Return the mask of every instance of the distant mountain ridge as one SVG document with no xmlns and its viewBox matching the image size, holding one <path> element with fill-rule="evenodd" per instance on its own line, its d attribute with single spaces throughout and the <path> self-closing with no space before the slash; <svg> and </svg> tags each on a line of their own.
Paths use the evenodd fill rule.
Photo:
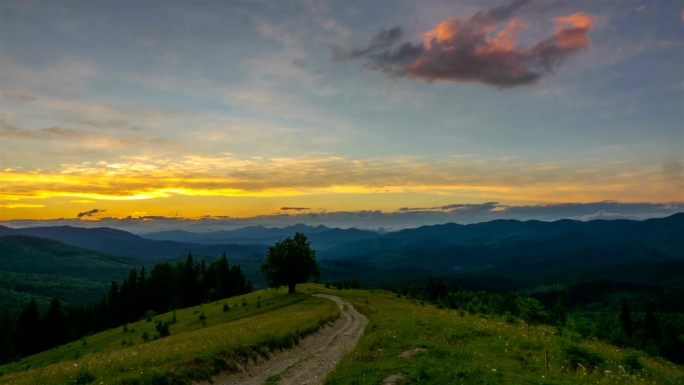
<svg viewBox="0 0 684 385">
<path fill-rule="evenodd" d="M 642 221 L 624 220 L 601 220 L 587 221 L 561 220 L 552 222 L 503 220 L 464 225 L 451 223 L 421 227 L 382 234 L 365 230 L 299 225 L 283 228 L 255 226 L 234 230 L 194 233 L 181 230 L 154 233 L 141 236 L 110 228 L 44 227 L 13 229 L 0 226 L 0 234 L 31 235 L 50 239 L 115 255 L 154 260 L 183 257 L 190 251 L 199 256 L 218 257 L 225 251 L 230 259 L 239 261 L 257 283 L 258 268 L 271 244 L 298 231 L 306 233 L 321 262 L 324 277 L 336 278 L 351 277 L 366 277 L 373 280 L 382 275 L 386 278 L 395 275 L 409 276 L 411 271 L 418 275 L 485 274 L 532 282 L 542 280 L 565 279 L 570 272 L 576 277 L 595 276 L 610 278 L 611 271 L 620 272 L 615 275 L 639 279 L 630 269 L 640 269 L 646 282 L 652 283 L 661 278 L 672 284 L 684 284 L 684 277 L 676 274 L 684 268 L 684 212 L 667 217 Z"/>
<path fill-rule="evenodd" d="M 247 258 L 264 255 L 266 248 L 262 245 L 230 244 L 206 245 L 184 242 L 150 240 L 125 231 L 105 227 L 97 228 L 84 228 L 68 226 L 23 228 L 15 229 L 0 225 L 0 236 L 7 235 L 25 235 L 54 240 L 71 245 L 114 255 L 150 261 L 151 260 L 170 259 L 184 256 L 191 252 L 203 255 L 218 257 L 224 252 L 235 258 Z"/>
<path fill-rule="evenodd" d="M 612 279 L 627 277 L 651 283 L 657 282 L 684 285 L 684 278 L 680 273 L 684 267 L 684 214 L 676 214 L 666 218 L 632 221 L 626 220 L 581 222 L 568 220 L 552 222 L 501 220 L 469 225 L 447 224 L 421 227 L 389 233 L 375 239 L 348 243 L 326 252 L 326 258 L 336 261 L 337 265 L 345 266 L 350 262 L 366 265 L 368 271 L 392 269 L 423 269 L 434 275 L 473 274 L 494 275 L 520 281 L 534 282 L 597 277 Z M 631 272 L 633 268 L 642 273 L 642 278 Z"/>
<path fill-rule="evenodd" d="M 531 239 L 546 238 L 568 233 L 599 235 L 613 235 L 617 234 L 622 237 L 629 235 L 642 236 L 648 234 L 657 234 L 669 228 L 674 228 L 684 235 L 684 212 L 663 218 L 651 219 L 641 221 L 618 219 L 620 220 L 604 220 L 580 221 L 567 219 L 549 222 L 534 220 L 525 221 L 513 220 L 497 220 L 475 224 L 461 225 L 453 223 L 438 225 L 423 226 L 413 229 L 402 230 L 386 234 L 385 238 L 400 239 L 407 237 L 414 239 L 425 239 L 437 237 L 448 237 L 455 241 L 482 240 L 512 237 L 521 237 Z"/>
<path fill-rule="evenodd" d="M 366 239 L 377 238 L 380 234 L 370 230 L 330 228 L 322 225 L 316 226 L 309 226 L 300 224 L 281 228 L 272 228 L 261 226 L 253 226 L 232 230 L 222 230 L 207 232 L 190 232 L 182 230 L 175 230 L 155 232 L 144 234 L 144 238 L 156 240 L 171 240 L 205 244 L 272 244 L 286 237 L 292 236 L 297 232 L 305 233 L 315 249 L 326 249 L 338 244 Z"/>
</svg>

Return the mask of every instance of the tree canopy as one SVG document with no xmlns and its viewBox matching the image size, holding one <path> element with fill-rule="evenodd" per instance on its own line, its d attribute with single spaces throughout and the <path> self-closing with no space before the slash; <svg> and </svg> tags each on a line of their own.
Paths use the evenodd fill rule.
<svg viewBox="0 0 684 385">
<path fill-rule="evenodd" d="M 310 276 L 319 278 L 319 265 L 316 259 L 315 252 L 310 246 L 310 243 L 304 234 L 296 232 L 294 238 L 288 237 L 280 241 L 269 247 L 267 254 L 266 262 L 260 269 L 268 284 L 272 287 L 277 287 L 281 285 L 287 285 L 290 293 L 294 293 L 296 284 L 307 282 Z"/>
</svg>

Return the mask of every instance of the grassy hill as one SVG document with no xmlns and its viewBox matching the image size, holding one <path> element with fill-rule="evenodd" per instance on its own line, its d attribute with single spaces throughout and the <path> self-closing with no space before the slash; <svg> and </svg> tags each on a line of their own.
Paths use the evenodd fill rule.
<svg viewBox="0 0 684 385">
<path fill-rule="evenodd" d="M 528 334 L 526 325 L 520 320 L 474 315 L 462 311 L 443 309 L 388 293 L 357 290 L 343 290 L 336 293 L 350 301 L 369 318 L 369 323 L 359 344 L 353 353 L 347 356 L 329 377 L 326 384 L 380 384 L 391 376 L 399 379 L 401 384 L 639 384 L 684 384 L 684 368 L 659 358 L 652 358 L 641 352 L 627 350 L 596 341 L 584 340 L 577 335 L 567 334 L 560 335 L 556 329 L 548 326 L 532 326 Z M 549 352 L 549 370 L 547 376 L 545 366 L 545 353 Z"/>
<path fill-rule="evenodd" d="M 300 293 L 289 295 L 277 290 L 267 290 L 159 315 L 91 336 L 23 359 L 0 367 L 0 384 L 75 384 L 98 383 L 104 379 L 109 384 L 187 383 L 191 380 L 206 379 L 220 370 L 233 369 L 242 362 L 294 344 L 303 336 L 316 330 L 324 323 L 337 317 L 339 310 L 333 302 Z M 169 324 L 170 336 L 159 338 L 158 322 Z"/>
<path fill-rule="evenodd" d="M 380 384 L 390 377 L 403 384 L 684 384 L 684 368 L 659 358 L 595 341 L 586 340 L 569 332 L 561 334 L 554 328 L 545 326 L 528 327 L 517 319 L 469 314 L 463 311 L 443 309 L 382 291 L 327 289 L 320 285 L 301 285 L 297 295 L 286 295 L 283 291 L 267 290 L 175 312 L 176 323 L 170 325 L 170 336 L 156 339 L 156 321 L 166 322 L 174 318 L 173 312 L 94 335 L 1 367 L 0 384 L 35 384 L 98 383 L 105 379 L 107 384 L 188 383 L 191 378 L 206 378 L 217 371 L 234 369 L 238 362 L 295 342 L 301 334 L 314 330 L 325 321 L 336 316 L 337 310 L 332 302 L 307 295 L 313 292 L 324 292 L 348 299 L 370 319 L 359 345 L 340 364 L 328 378 L 326 384 Z M 548 376 L 546 372 L 545 355 L 548 350 L 549 360 Z M 145 332 L 150 341 L 145 343 Z"/>
</svg>

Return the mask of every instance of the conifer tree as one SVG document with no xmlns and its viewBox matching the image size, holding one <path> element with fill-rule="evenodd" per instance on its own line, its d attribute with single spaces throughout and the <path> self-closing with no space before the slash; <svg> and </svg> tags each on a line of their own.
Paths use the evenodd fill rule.
<svg viewBox="0 0 684 385">
<path fill-rule="evenodd" d="M 43 342 L 46 348 L 50 348 L 66 342 L 69 336 L 68 325 L 60 302 L 57 298 L 53 298 L 49 307 L 42 321 L 43 326 L 42 330 Z"/>
<path fill-rule="evenodd" d="M 632 336 L 633 329 L 632 327 L 631 310 L 628 304 L 627 299 L 623 297 L 621 306 L 621 310 L 619 314 L 619 318 L 622 329 L 624 333 L 628 340 L 631 340 Z"/>
<path fill-rule="evenodd" d="M 16 357 L 17 353 L 12 336 L 14 335 L 14 324 L 7 309 L 5 309 L 0 320 L 0 363 L 8 362 L 12 360 Z"/>
<path fill-rule="evenodd" d="M 15 346 L 18 352 L 22 356 L 24 356 L 35 353 L 41 350 L 43 346 L 41 339 L 42 335 L 41 330 L 41 320 L 36 301 L 33 297 L 31 300 L 22 311 L 18 320 L 15 335 Z"/>
</svg>

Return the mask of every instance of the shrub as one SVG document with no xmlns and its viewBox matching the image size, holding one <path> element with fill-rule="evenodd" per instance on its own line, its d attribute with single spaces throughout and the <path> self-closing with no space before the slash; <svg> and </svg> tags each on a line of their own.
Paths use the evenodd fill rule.
<svg viewBox="0 0 684 385">
<path fill-rule="evenodd" d="M 627 353 L 622 360 L 622 364 L 629 373 L 633 373 L 642 370 L 643 366 L 637 355 L 633 353 Z"/>
<path fill-rule="evenodd" d="M 565 354 L 566 358 L 569 362 L 572 369 L 575 370 L 581 366 L 589 369 L 590 370 L 600 365 L 605 361 L 602 357 L 584 348 L 576 346 L 571 346 L 565 349 Z"/>
<path fill-rule="evenodd" d="M 153 317 L 156 316 L 156 312 L 152 310 L 149 310 L 144 313 L 143 318 L 145 318 L 147 322 L 151 322 Z"/>
<path fill-rule="evenodd" d="M 156 325 L 156 329 L 159 334 L 159 337 L 162 338 L 170 335 L 170 326 L 172 322 L 168 321 L 170 322 L 157 321 Z"/>
<path fill-rule="evenodd" d="M 74 382 L 79 385 L 83 385 L 88 384 L 94 381 L 95 379 L 94 375 L 85 369 L 82 368 L 77 375 L 76 378 Z"/>
</svg>

